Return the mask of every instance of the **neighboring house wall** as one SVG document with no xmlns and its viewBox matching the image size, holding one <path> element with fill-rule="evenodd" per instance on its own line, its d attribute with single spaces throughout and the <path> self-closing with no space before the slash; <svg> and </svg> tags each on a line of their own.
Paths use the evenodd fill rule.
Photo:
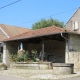
<svg viewBox="0 0 80 80">
<path fill-rule="evenodd" d="M 66 24 L 65 27 L 68 31 L 69 30 L 80 32 L 80 7 L 69 20 Z"/>
<path fill-rule="evenodd" d="M 74 63 L 74 70 L 77 71 L 75 70 L 80 70 L 80 35 L 77 35 L 73 34 L 69 36 L 69 56 L 67 52 L 66 52 L 65 56 L 66 54 L 66 57 L 65 60 L 66 58 L 65 62 L 68 63 Z"/>
</svg>

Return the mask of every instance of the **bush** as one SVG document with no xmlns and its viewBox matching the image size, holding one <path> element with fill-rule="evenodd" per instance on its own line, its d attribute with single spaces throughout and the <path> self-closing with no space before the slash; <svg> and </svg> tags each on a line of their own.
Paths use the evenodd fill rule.
<svg viewBox="0 0 80 80">
<path fill-rule="evenodd" d="M 2 60 L 0 57 L 0 62 L 1 64 Z"/>
<path fill-rule="evenodd" d="M 22 61 L 26 61 L 30 59 L 29 56 L 29 52 L 27 51 L 19 51 L 17 55 L 17 61 L 21 62 Z"/>
<path fill-rule="evenodd" d="M 20 52 L 19 50 L 17 54 L 11 54 L 11 60 L 15 62 L 18 62 L 16 61 L 20 62 L 33 61 L 39 61 L 37 51 L 36 50 L 32 50 L 31 52 L 32 54 L 32 58 L 29 54 L 29 51 L 21 50 Z"/>
<path fill-rule="evenodd" d="M 33 50 L 31 51 L 32 55 L 32 59 L 33 61 L 37 61 L 38 57 L 37 50 Z"/>
<path fill-rule="evenodd" d="M 17 54 L 11 54 L 11 60 L 14 62 L 18 61 L 17 60 Z"/>
<path fill-rule="evenodd" d="M 16 54 L 11 54 L 11 60 L 14 62 L 18 62 L 16 61 L 20 62 L 23 62 L 31 59 L 29 56 L 29 52 L 27 51 L 21 50 L 23 51 L 18 51 L 18 53 Z"/>
<path fill-rule="evenodd" d="M 0 69 L 3 70 L 7 70 L 7 66 L 3 63 L 0 64 Z"/>
</svg>

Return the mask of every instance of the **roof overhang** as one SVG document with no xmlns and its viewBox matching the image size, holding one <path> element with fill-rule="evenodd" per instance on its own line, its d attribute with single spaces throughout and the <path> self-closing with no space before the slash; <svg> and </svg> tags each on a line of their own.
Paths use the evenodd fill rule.
<svg viewBox="0 0 80 80">
<path fill-rule="evenodd" d="M 2 41 L 5 42 L 12 41 L 16 41 L 24 39 L 29 39 L 41 37 L 47 36 L 51 35 L 49 36 L 54 35 L 55 35 L 63 33 L 63 34 L 67 32 L 55 32 L 57 33 L 50 34 L 40 35 L 27 37 L 21 38 L 11 39 L 7 40 L 9 39 Z"/>
<path fill-rule="evenodd" d="M 40 29 L 38 30 L 33 30 L 19 35 L 14 36 L 3 41 L 3 42 L 14 41 L 25 39 L 28 39 L 42 37 L 52 35 L 60 34 L 64 33 L 63 34 L 67 33 L 68 34 L 73 34 L 80 35 L 80 33 L 74 32 L 76 31 L 65 30 L 64 28 L 60 28 L 52 26 L 52 27 Z"/>
</svg>

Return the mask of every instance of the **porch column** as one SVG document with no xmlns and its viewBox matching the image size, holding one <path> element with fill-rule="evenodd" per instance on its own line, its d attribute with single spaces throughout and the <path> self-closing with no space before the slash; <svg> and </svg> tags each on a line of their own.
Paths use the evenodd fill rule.
<svg viewBox="0 0 80 80">
<path fill-rule="evenodd" d="M 68 63 L 69 61 L 69 41 L 66 41 L 66 46 L 65 50 L 66 48 L 65 53 L 65 62 Z"/>
<path fill-rule="evenodd" d="M 7 52 L 6 43 L 4 43 L 3 50 L 3 63 L 6 64 L 9 68 L 9 54 Z"/>
<path fill-rule="evenodd" d="M 41 60 L 45 61 L 44 60 L 44 38 L 42 41 L 42 55 Z"/>
</svg>

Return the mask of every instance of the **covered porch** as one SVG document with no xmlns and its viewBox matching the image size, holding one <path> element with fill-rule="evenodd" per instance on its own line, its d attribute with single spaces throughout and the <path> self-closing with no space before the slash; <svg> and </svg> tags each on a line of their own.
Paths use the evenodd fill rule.
<svg viewBox="0 0 80 80">
<path fill-rule="evenodd" d="M 24 44 L 23 45 L 23 50 L 28 51 L 29 51 L 29 54 L 31 54 L 31 50 L 37 50 L 38 54 L 38 57 L 40 53 L 42 50 L 42 54 L 44 54 L 45 53 L 43 61 L 51 62 L 58 63 L 65 63 L 65 57 L 66 43 L 66 39 L 63 38 L 66 37 L 67 39 L 68 35 L 67 33 L 63 33 L 62 35 L 63 35 L 62 37 L 60 32 L 59 34 L 58 32 L 58 34 L 43 36 L 31 38 L 26 38 L 25 40 L 25 38 L 18 40 L 14 40 L 5 42 L 4 46 L 3 55 L 3 62 L 8 64 L 9 66 L 10 62 L 10 61 L 8 57 L 10 57 L 8 55 L 12 54 L 16 54 L 17 52 L 20 48 L 20 43 Z"/>
</svg>

